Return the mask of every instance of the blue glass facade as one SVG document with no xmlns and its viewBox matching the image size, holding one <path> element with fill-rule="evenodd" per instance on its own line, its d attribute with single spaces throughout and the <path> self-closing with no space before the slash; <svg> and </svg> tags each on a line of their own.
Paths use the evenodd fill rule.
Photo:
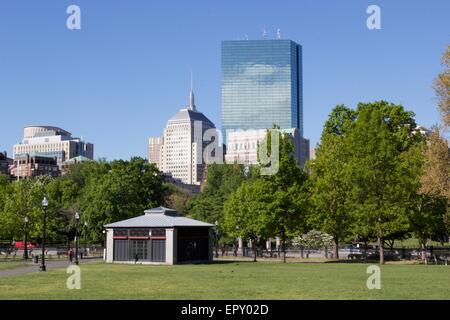
<svg viewBox="0 0 450 320">
<path fill-rule="evenodd" d="M 240 129 L 261 129 L 270 128 L 275 124 L 279 125 L 281 129 L 298 128 L 303 137 L 303 103 L 302 80 L 302 47 L 291 40 L 243 40 L 241 41 L 222 41 L 222 111 L 221 115 L 223 139 L 226 144 L 226 131 Z"/>
</svg>

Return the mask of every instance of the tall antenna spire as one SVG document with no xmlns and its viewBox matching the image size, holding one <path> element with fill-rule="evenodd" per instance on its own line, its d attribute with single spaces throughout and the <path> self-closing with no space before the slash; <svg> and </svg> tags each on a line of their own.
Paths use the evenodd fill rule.
<svg viewBox="0 0 450 320">
<path fill-rule="evenodd" d="M 189 97 L 189 104 L 188 109 L 194 111 L 196 111 L 195 100 L 193 89 L 193 74 L 191 69 L 191 87 Z"/>
</svg>

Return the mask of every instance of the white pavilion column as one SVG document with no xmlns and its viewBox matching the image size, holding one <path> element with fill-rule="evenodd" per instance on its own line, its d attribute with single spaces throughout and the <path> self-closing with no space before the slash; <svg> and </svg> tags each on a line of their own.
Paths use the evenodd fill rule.
<svg viewBox="0 0 450 320">
<path fill-rule="evenodd" d="M 172 265 L 177 263 L 177 230 L 175 229 L 166 229 L 166 249 L 165 247 L 166 253 L 166 264 Z"/>
<path fill-rule="evenodd" d="M 106 262 L 109 263 L 113 263 L 114 244 L 113 233 L 113 229 L 107 229 L 106 232 Z"/>
<path fill-rule="evenodd" d="M 270 251 L 271 249 L 271 244 L 272 240 L 273 239 L 269 238 L 266 243 L 266 249 Z"/>
<path fill-rule="evenodd" d="M 243 240 L 240 236 L 238 239 L 238 255 L 242 255 L 243 253 Z"/>
<path fill-rule="evenodd" d="M 276 237 L 276 250 L 280 250 L 281 248 L 281 241 L 279 237 Z"/>
</svg>

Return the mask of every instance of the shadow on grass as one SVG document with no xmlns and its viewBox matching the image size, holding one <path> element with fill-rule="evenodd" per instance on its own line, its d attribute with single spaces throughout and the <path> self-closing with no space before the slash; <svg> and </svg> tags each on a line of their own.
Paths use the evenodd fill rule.
<svg viewBox="0 0 450 320">
<path fill-rule="evenodd" d="M 368 260 L 370 259 L 365 260 L 349 259 L 345 259 L 347 260 L 341 259 L 343 260 L 327 260 L 322 263 L 326 263 L 345 264 L 366 264 L 364 263 L 371 264 L 377 263 L 380 261 L 378 260 Z"/>
<path fill-rule="evenodd" d="M 233 260 L 224 260 L 204 261 L 195 261 L 179 262 L 176 264 L 181 265 L 219 265 L 232 264 L 241 263 L 250 264 L 255 262 L 248 260 L 243 260 L 235 259 Z"/>
</svg>

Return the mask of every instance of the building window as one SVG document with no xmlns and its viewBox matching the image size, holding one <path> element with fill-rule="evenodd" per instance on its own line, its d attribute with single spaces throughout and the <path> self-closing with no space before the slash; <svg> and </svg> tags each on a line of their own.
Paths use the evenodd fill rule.
<svg viewBox="0 0 450 320">
<path fill-rule="evenodd" d="M 129 232 L 129 236 L 132 237 L 148 237 L 150 229 L 146 228 L 139 228 L 135 229 L 130 229 Z"/>
<path fill-rule="evenodd" d="M 130 241 L 130 260 L 148 260 L 148 241 L 140 240 L 134 240 Z"/>
<path fill-rule="evenodd" d="M 126 229 L 114 229 L 114 237 L 127 237 L 128 235 L 128 230 Z"/>
<path fill-rule="evenodd" d="M 160 228 L 152 228 L 151 231 L 151 236 L 154 237 L 165 237 L 166 235 L 166 229 Z"/>
</svg>

